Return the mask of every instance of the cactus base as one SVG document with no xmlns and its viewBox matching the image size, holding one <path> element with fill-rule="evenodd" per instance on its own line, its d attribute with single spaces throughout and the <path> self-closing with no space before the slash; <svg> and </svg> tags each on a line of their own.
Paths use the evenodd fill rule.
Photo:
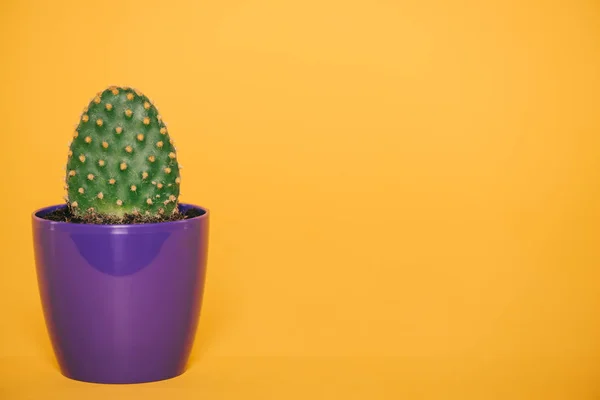
<svg viewBox="0 0 600 400">
<path fill-rule="evenodd" d="M 132 214 L 126 214 L 122 216 L 116 216 L 94 213 L 92 212 L 81 215 L 75 215 L 68 206 L 56 209 L 45 215 L 41 218 L 51 221 L 81 224 L 117 225 L 155 223 L 170 222 L 183 220 L 193 218 L 202 215 L 202 211 L 194 208 L 188 209 L 182 212 L 177 212 L 170 215 L 154 215 Z"/>
</svg>

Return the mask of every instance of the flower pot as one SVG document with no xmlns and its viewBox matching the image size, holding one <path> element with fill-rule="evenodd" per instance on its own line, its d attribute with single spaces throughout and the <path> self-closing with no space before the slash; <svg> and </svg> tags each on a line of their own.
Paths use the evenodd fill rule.
<svg viewBox="0 0 600 400">
<path fill-rule="evenodd" d="M 172 378 L 184 373 L 193 343 L 201 309 L 205 278 L 209 224 L 208 210 L 189 204 L 180 204 L 181 213 L 194 208 L 202 215 L 179 221 L 130 225 L 93 225 L 50 221 L 41 217 L 65 205 L 59 205 L 36 210 L 32 216 L 34 249 L 39 290 L 47 329 L 62 375 L 80 381 L 99 383 L 140 383 Z"/>
</svg>

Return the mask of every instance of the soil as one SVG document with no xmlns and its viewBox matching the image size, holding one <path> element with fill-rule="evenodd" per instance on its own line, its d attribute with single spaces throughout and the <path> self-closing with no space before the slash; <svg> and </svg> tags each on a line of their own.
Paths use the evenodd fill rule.
<svg viewBox="0 0 600 400">
<path fill-rule="evenodd" d="M 72 223 L 87 224 L 114 225 L 118 224 L 123 225 L 128 225 L 150 223 L 170 222 L 189 219 L 205 214 L 201 211 L 196 209 L 190 209 L 183 213 L 178 213 L 166 216 L 148 216 L 140 214 L 127 214 L 120 218 L 92 213 L 79 217 L 72 214 L 69 207 L 63 207 L 49 213 L 42 218 L 47 220 Z"/>
</svg>

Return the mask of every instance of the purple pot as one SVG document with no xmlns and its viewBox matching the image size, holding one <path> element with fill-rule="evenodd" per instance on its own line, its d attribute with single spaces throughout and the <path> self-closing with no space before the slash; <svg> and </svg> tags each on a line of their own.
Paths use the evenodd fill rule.
<svg viewBox="0 0 600 400">
<path fill-rule="evenodd" d="M 55 222 L 43 219 L 44 214 L 65 206 L 60 205 L 39 209 L 32 215 L 34 247 L 39 289 L 47 328 L 62 374 L 71 379 L 97 383 L 140 383 L 172 378 L 184 373 L 193 343 L 200 313 L 204 288 L 208 241 L 209 219 L 208 210 L 189 204 L 180 204 L 182 213 L 193 207 L 203 215 L 181 221 L 131 225 L 98 225 Z"/>
</svg>

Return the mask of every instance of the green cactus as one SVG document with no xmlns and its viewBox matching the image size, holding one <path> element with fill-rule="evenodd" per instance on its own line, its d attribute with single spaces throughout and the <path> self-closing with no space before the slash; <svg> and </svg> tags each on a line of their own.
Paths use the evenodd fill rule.
<svg viewBox="0 0 600 400">
<path fill-rule="evenodd" d="M 154 217 L 167 216 L 177 213 L 180 181 L 179 167 L 176 152 L 166 126 L 157 109 L 145 95 L 132 88 L 113 86 L 96 95 L 82 114 L 69 149 L 66 176 L 67 202 L 74 217 L 92 214 L 117 219 L 127 215 L 141 215 Z"/>
</svg>

